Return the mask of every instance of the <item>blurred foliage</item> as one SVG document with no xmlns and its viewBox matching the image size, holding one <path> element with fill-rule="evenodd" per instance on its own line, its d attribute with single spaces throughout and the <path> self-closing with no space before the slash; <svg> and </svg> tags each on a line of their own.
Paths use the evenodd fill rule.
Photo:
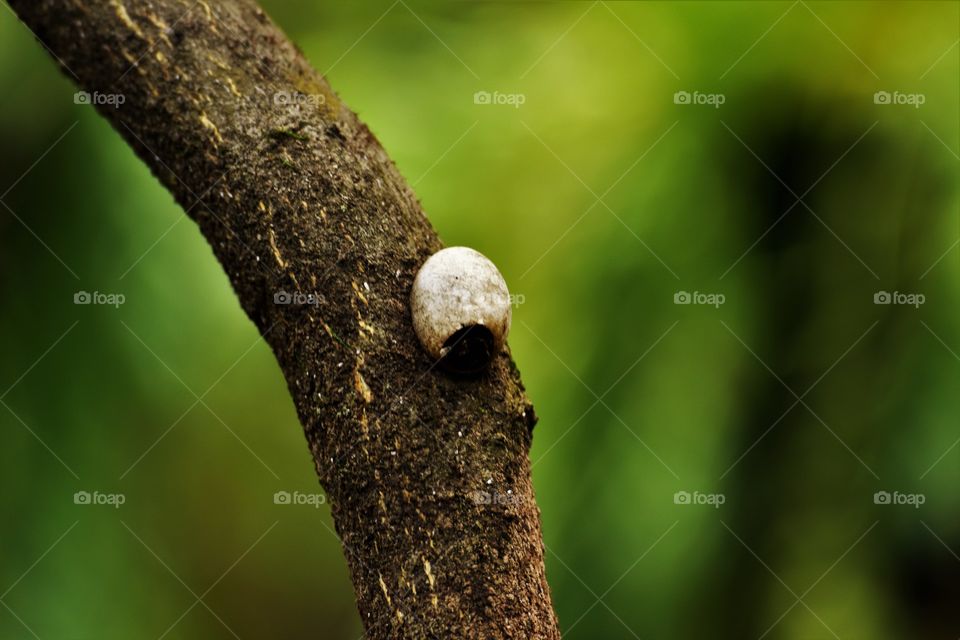
<svg viewBox="0 0 960 640">
<path fill-rule="evenodd" d="M 510 344 L 541 418 L 531 455 L 543 520 L 549 577 L 565 638 L 956 638 L 960 528 L 957 376 L 960 371 L 958 201 L 958 3 L 287 3 L 271 0 L 264 5 L 385 144 L 447 243 L 471 245 L 494 259 L 523 303 L 516 308 Z M 230 638 L 357 638 L 361 632 L 347 572 L 327 507 L 276 505 L 275 491 L 317 493 L 313 468 L 282 377 L 200 234 L 115 133 L 89 107 L 73 104 L 73 88 L 9 11 L 0 11 L 0 192 L 0 220 L 2 493 L 0 638 L 60 638 Z M 80 290 L 124 294 L 120 308 L 71 304 Z M 74 505 L 76 491 L 124 494 L 121 507 Z M 922 307 L 873 304 L 878 291 L 924 294 Z M 521 106 L 475 104 L 477 91 L 523 94 Z M 874 504 L 877 491 L 923 495 L 923 506 Z M 674 304 L 679 291 L 724 295 L 722 306 Z M 722 106 L 674 103 L 677 91 L 724 95 Z M 924 95 L 921 106 L 874 103 L 877 91 Z M 720 506 L 674 503 L 682 492 L 724 496 Z"/>
</svg>

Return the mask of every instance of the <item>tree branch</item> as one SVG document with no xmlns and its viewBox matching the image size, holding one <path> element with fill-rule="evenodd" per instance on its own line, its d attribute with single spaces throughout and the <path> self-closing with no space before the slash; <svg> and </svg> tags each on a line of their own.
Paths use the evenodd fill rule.
<svg viewBox="0 0 960 640">
<path fill-rule="evenodd" d="M 244 309 L 271 345 L 288 383 L 351 570 L 361 617 L 369 638 L 560 638 L 545 578 L 538 509 L 533 498 L 528 454 L 535 417 L 508 353 L 499 354 L 486 374 L 474 379 L 454 379 L 438 371 L 416 341 L 409 314 L 408 294 L 417 268 L 441 245 L 415 198 L 373 135 L 341 101 L 252 0 L 138 0 L 9 0 L 12 7 L 168 189 L 199 226 L 228 275 Z"/>
</svg>

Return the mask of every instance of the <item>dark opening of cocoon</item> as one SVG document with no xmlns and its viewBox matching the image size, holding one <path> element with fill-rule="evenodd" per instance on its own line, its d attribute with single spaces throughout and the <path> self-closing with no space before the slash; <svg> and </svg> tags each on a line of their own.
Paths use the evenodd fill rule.
<svg viewBox="0 0 960 640">
<path fill-rule="evenodd" d="M 462 374 L 475 374 L 485 369 L 495 354 L 496 350 L 496 341 L 490 329 L 483 325 L 475 324 L 463 327 L 450 336 L 443 345 L 443 356 L 440 361 L 441 365 L 449 371 Z"/>
</svg>

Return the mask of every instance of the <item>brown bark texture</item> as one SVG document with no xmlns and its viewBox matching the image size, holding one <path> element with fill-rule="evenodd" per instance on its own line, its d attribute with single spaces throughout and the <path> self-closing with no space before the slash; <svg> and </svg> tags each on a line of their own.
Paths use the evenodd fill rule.
<svg viewBox="0 0 960 640">
<path fill-rule="evenodd" d="M 455 378 L 439 370 L 419 346 L 410 322 L 409 291 L 419 265 L 442 245 L 408 186 L 369 129 L 341 102 L 323 78 L 252 0 L 9 0 L 13 9 L 167 188 L 197 224 L 228 275 L 241 304 L 274 351 L 294 401 L 348 561 L 363 625 L 369 639 L 406 638 L 560 638 L 545 576 L 539 516 L 532 489 L 528 454 L 535 417 L 509 354 L 503 351 L 479 377 Z"/>
</svg>

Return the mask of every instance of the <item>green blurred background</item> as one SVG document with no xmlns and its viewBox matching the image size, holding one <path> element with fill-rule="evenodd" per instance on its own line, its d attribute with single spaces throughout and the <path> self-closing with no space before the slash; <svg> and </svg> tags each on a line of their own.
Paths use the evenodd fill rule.
<svg viewBox="0 0 960 640">
<path fill-rule="evenodd" d="M 546 544 L 548 575 L 565 638 L 948 639 L 960 635 L 960 379 L 958 147 L 960 143 L 959 3 L 296 3 L 268 0 L 264 6 L 375 132 L 410 182 L 446 243 L 474 246 L 497 262 L 518 299 L 510 343 L 540 418 L 531 455 Z M 0 638 L 359 638 L 362 632 L 328 507 L 274 504 L 274 492 L 320 491 L 282 375 L 199 233 L 105 121 L 72 99 L 75 90 L 4 4 L 0 16 L 0 277 L 0 424 L 1 428 Z M 122 306 L 72 304 L 77 291 L 123 294 Z M 74 504 L 79 491 L 123 496 L 123 505 Z M 923 305 L 873 303 L 883 291 L 924 295 Z M 720 305 L 674 303 L 683 292 L 711 295 Z M 494 105 L 474 102 L 477 91 L 490 92 Z"/>
</svg>

